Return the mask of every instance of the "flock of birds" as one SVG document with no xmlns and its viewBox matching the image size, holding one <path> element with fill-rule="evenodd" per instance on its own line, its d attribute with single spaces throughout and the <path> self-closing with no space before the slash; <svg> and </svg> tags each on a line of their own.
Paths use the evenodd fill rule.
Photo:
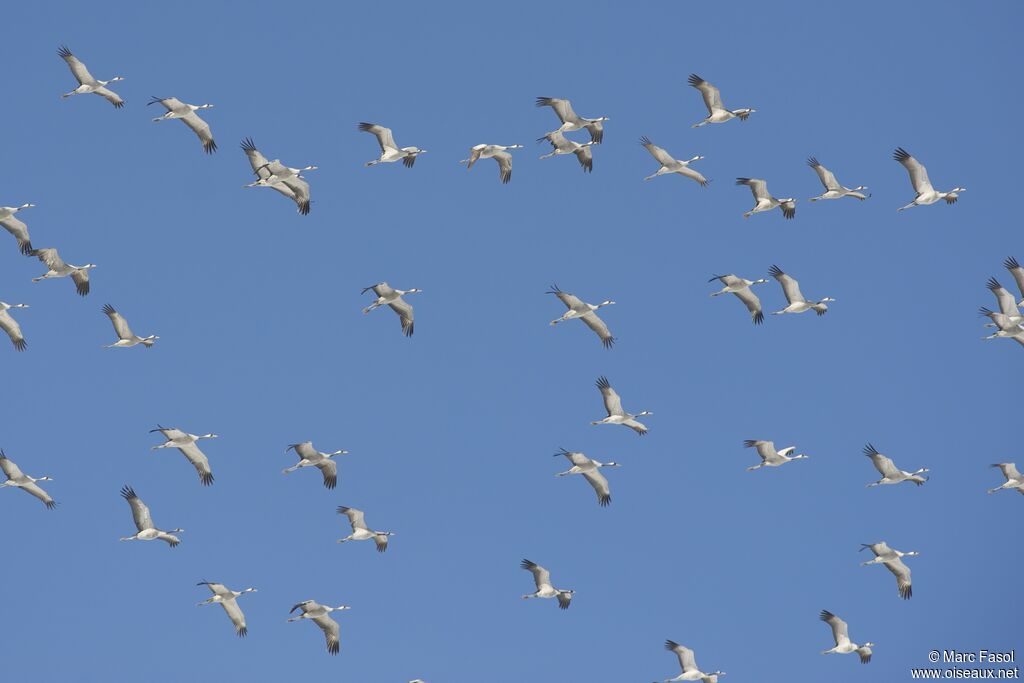
<svg viewBox="0 0 1024 683">
<path fill-rule="evenodd" d="M 592 172 L 594 149 L 603 142 L 606 116 L 587 118 L 576 114 L 569 100 L 541 96 L 535 105 L 552 109 L 562 125 L 542 137 L 553 149 L 540 159 L 574 154 L 584 171 Z M 311 187 L 303 175 L 317 166 L 291 167 L 263 155 L 250 137 L 241 144 L 256 179 L 244 187 L 270 187 L 294 202 L 300 215 L 310 213 Z M 38 258 L 49 270 L 32 281 L 70 277 L 81 297 L 90 294 L 89 272 L 95 264 L 67 264 L 55 248 L 35 248 L 18 213 L 35 205 L 28 203 L 13 207 L 0 207 L 0 224 L 16 238 L 20 253 Z M 980 308 L 996 331 L 986 339 L 1011 338 L 1024 346 L 1024 268 L 1012 256 L 1004 262 L 1022 295 L 1018 300 L 993 277 L 987 284 L 997 299 L 998 311 Z M 197 442 L 218 437 L 214 433 L 195 435 L 176 428 L 156 427 L 165 440 L 152 449 L 176 448 L 195 469 L 203 487 L 215 483 L 210 461 Z M 550 325 L 578 319 L 588 326 L 608 349 L 616 340 L 597 311 L 616 302 L 610 299 L 592 305 L 554 285 L 548 290 L 568 309 Z M 153 121 L 180 120 L 195 133 L 207 155 L 218 151 L 210 126 L 197 113 L 215 105 L 191 105 L 173 97 L 153 97 L 149 104 L 159 104 L 167 111 Z M 923 165 L 904 149 L 896 148 L 893 157 L 907 170 L 916 198 L 898 210 L 940 202 L 956 203 L 963 186 L 945 192 L 934 189 Z M 599 507 L 612 504 L 611 486 L 601 470 L 621 467 L 618 462 L 601 462 L 578 452 L 561 449 L 555 456 L 564 456 L 572 466 L 554 476 L 582 475 L 595 492 Z M 119 540 L 163 541 L 173 548 L 180 544 L 181 527 L 163 531 L 155 525 L 149 508 L 130 485 L 120 491 L 130 508 L 136 532 Z M 323 632 L 329 654 L 340 652 L 340 628 L 332 613 L 351 609 L 305 600 L 292 606 L 289 622 L 311 620 Z M 66 46 L 57 51 L 79 84 L 62 97 L 95 93 L 120 110 L 126 102 L 108 86 L 124 78 L 96 79 Z M 825 315 L 833 298 L 806 299 L 796 279 L 774 264 L 767 273 L 780 284 L 787 304 L 772 315 L 813 312 Z M 404 336 L 413 336 L 414 308 L 403 298 L 421 289 L 396 289 L 382 282 L 362 289 L 377 296 L 362 312 L 366 313 L 386 305 L 398 315 Z M 325 488 L 335 489 L 338 478 L 336 457 L 348 454 L 346 450 L 320 452 L 308 441 L 287 446 L 299 459 L 284 474 L 311 466 L 320 470 Z M 709 114 L 693 127 L 748 120 L 755 108 L 726 109 L 717 87 L 693 74 L 688 83 L 699 91 Z M 897 551 L 883 541 L 861 545 L 875 556 L 863 565 L 883 564 L 895 577 L 900 598 L 912 597 L 911 571 L 903 560 L 920 553 Z M 363 121 L 357 128 L 376 137 L 381 154 L 365 166 L 401 161 L 409 169 L 426 150 L 415 146 L 399 147 L 390 128 Z M 643 436 L 649 430 L 639 419 L 652 412 L 629 413 L 606 376 L 596 381 L 607 415 L 591 425 L 622 425 Z M 706 187 L 710 181 L 690 165 L 705 158 L 699 155 L 680 161 L 644 136 L 640 142 L 660 166 L 644 180 L 675 173 Z M 744 304 L 754 324 L 764 323 L 762 304 L 752 287 L 769 282 L 767 278 L 751 280 L 732 274 L 713 276 L 723 287 L 710 296 L 733 294 Z M 248 624 L 237 599 L 257 589 L 233 590 L 222 583 L 201 581 L 213 594 L 198 605 L 221 604 L 239 637 L 248 634 Z M 863 450 L 881 476 L 868 487 L 909 482 L 921 487 L 927 480 L 927 467 L 905 472 L 869 443 Z M 52 480 L 50 476 L 29 477 L 0 449 L 0 466 L 7 478 L 0 487 L 21 488 L 52 510 L 57 503 L 40 484 Z M 531 573 L 536 590 L 522 598 L 556 599 L 559 609 L 569 609 L 575 590 L 555 587 L 547 568 L 524 558 L 520 566 Z M 795 216 L 797 199 L 773 197 L 764 179 L 740 177 L 736 182 L 749 187 L 756 203 L 743 217 L 779 208 L 787 219 Z M 829 625 L 835 645 L 823 653 L 858 654 L 862 663 L 871 661 L 873 642 L 853 643 L 846 622 L 827 610 L 819 617 Z M 352 531 L 337 543 L 372 540 L 382 554 L 395 532 L 368 527 L 363 510 L 339 505 Z M 850 188 L 840 184 L 833 173 L 812 156 L 807 161 L 825 190 L 810 202 L 848 197 L 863 201 L 869 198 L 865 184 Z M 471 148 L 469 157 L 460 161 L 469 169 L 480 159 L 495 159 L 502 184 L 512 180 L 512 152 L 523 145 L 478 144 Z M 749 439 L 743 446 L 755 449 L 761 461 L 747 469 L 773 468 L 811 457 L 790 446 L 778 450 L 771 440 Z M 669 639 L 664 646 L 678 657 L 681 673 L 665 681 L 698 681 L 715 683 L 724 671 L 704 672 L 697 666 L 693 650 Z M 109 347 L 153 346 L 160 337 L 135 335 L 124 316 L 109 304 L 103 307 L 118 337 Z M 0 325 L 18 351 L 26 350 L 26 341 L 11 311 L 29 306 L 0 302 Z M 988 491 L 1015 490 L 1024 495 L 1024 478 L 1013 463 L 997 463 L 1007 482 Z M 590 139 L 579 143 L 566 135 L 584 130 Z"/>
</svg>

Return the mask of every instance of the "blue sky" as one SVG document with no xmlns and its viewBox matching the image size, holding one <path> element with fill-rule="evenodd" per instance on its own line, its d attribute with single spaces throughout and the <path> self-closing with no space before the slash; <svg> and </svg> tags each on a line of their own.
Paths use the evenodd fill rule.
<svg viewBox="0 0 1024 683">
<path fill-rule="evenodd" d="M 763 3 L 602 3 L 573 9 L 526 1 L 512 5 L 389 3 L 387 9 L 312 2 L 284 12 L 277 4 L 30 3 L 7 7 L 0 55 L 7 69 L 1 205 L 38 204 L 23 214 L 37 247 L 56 246 L 70 263 L 96 262 L 92 295 L 80 300 L 68 281 L 30 283 L 44 268 L 0 233 L 0 300 L 32 306 L 17 313 L 30 347 L 23 355 L 3 346 L 6 395 L 1 447 L 31 475 L 52 474 L 56 512 L 18 491 L 0 491 L 6 549 L 0 641 L 9 680 L 231 680 L 279 680 L 296 672 L 353 681 L 647 681 L 678 674 L 666 637 L 695 648 L 701 667 L 728 671 L 728 681 L 905 680 L 931 649 L 1009 649 L 1021 645 L 1016 587 L 1023 555 L 1014 530 L 1024 503 L 1016 493 L 984 494 L 1003 480 L 987 464 L 1020 458 L 1012 438 L 1022 348 L 1009 341 L 984 342 L 977 306 L 994 304 L 984 285 L 1008 255 L 1024 256 L 1013 204 L 1021 89 L 1018 3 L 859 4 L 785 3 L 756 14 Z M 713 272 L 764 278 L 773 262 L 795 276 L 808 296 L 837 298 L 828 315 L 772 317 L 756 328 L 733 297 L 709 299 Z M 569 97 L 581 115 L 611 117 L 589 176 L 570 157 L 542 161 L 533 140 L 557 125 L 552 111 L 533 108 L 535 96 Z M 238 144 L 244 136 L 291 165 L 312 164 L 313 213 L 303 218 L 277 193 L 240 189 L 252 176 Z M 602 314 L 620 342 L 608 352 L 581 323 L 547 326 L 564 309 L 544 291 L 553 282 L 589 301 L 617 300 Z M 205 113 L 221 149 L 210 159 L 181 123 L 152 124 L 151 94 L 217 105 Z M 585 481 L 551 476 L 566 464 L 549 456 L 561 446 L 624 465 L 610 473 L 614 504 L 601 510 Z M 959 203 L 894 212 L 914 197 L 904 171 L 889 155 L 899 144 L 925 163 L 937 188 L 969 187 Z M 217 478 L 207 490 L 176 451 L 151 451 L 156 423 L 221 437 L 203 444 Z M 416 337 L 406 340 L 388 309 L 363 317 L 361 288 L 379 281 L 416 288 Z M 314 625 L 284 623 L 290 605 L 307 598 L 354 607 L 341 616 L 342 654 L 330 658 Z M 860 568 L 859 544 L 881 540 L 913 550 L 914 599 L 899 601 L 892 576 L 881 567 Z M 97 97 L 59 98 L 74 82 L 55 50 L 65 42 L 100 79 L 122 74 L 120 112 Z M 321 450 L 349 449 L 333 492 L 310 470 L 283 477 L 287 444 L 311 438 Z M 185 527 L 182 546 L 117 542 L 134 529 L 119 488 L 131 484 L 164 528 Z M 587 423 L 602 416 L 596 377 L 607 374 L 629 408 L 653 410 L 648 436 Z M 750 120 L 691 130 L 706 112 L 685 77 L 694 71 L 720 87 L 727 106 L 757 108 Z M 250 636 L 238 640 L 220 609 L 193 606 L 208 595 L 200 579 L 260 589 L 242 599 Z M 643 134 L 681 159 L 701 154 L 707 189 L 675 176 L 640 182 L 658 166 L 635 141 Z M 429 149 L 411 171 L 397 164 L 362 168 L 378 151 L 359 120 L 391 126 L 399 143 Z M 865 489 L 878 475 L 860 451 L 868 440 L 906 469 L 932 468 L 929 484 Z M 821 608 L 847 619 L 854 639 L 877 643 L 872 664 L 817 654 L 831 645 Z M 336 505 L 364 508 L 371 526 L 397 531 L 388 553 L 334 541 L 348 533 Z M 870 200 L 808 203 L 821 187 L 803 160 L 813 153 L 848 185 L 870 185 Z M 570 610 L 518 598 L 532 587 L 523 556 L 549 567 L 557 584 L 578 591 Z M 775 195 L 799 197 L 795 221 L 775 212 L 742 220 L 753 199 L 735 176 L 765 177 Z M 468 172 L 456 162 L 476 143 L 517 143 L 512 184 L 503 187 L 489 159 Z M 749 474 L 748 437 L 796 445 L 812 459 Z M 161 335 L 155 349 L 101 350 L 114 336 L 100 307 L 109 301 L 143 334 Z M 757 290 L 770 311 L 784 300 L 774 281 Z"/>
</svg>

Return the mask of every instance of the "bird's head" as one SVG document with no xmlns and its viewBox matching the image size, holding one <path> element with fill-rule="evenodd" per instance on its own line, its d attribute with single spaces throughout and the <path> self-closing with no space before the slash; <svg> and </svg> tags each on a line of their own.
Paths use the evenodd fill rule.
<svg viewBox="0 0 1024 683">
<path fill-rule="evenodd" d="M 406 294 L 419 293 L 420 293 L 424 290 L 417 288 L 413 288 L 405 291 Z"/>
<path fill-rule="evenodd" d="M 48 475 L 45 475 L 35 480 L 38 481 L 53 481 L 53 478 Z"/>
<path fill-rule="evenodd" d="M 767 283 L 770 281 L 764 278 L 760 278 L 752 282 L 752 284 L 756 284 Z"/>
<path fill-rule="evenodd" d="M 251 593 L 258 592 L 258 588 L 250 587 L 243 590 L 242 593 Z"/>
<path fill-rule="evenodd" d="M 602 116 L 596 119 L 599 122 L 603 122 L 610 121 L 610 117 Z"/>
<path fill-rule="evenodd" d="M 821 302 L 833 302 L 837 300 L 831 297 L 826 297 L 822 299 Z"/>
<path fill-rule="evenodd" d="M 909 557 L 918 556 L 920 555 L 919 551 L 910 551 L 905 553 L 904 554 L 904 555 Z"/>
<path fill-rule="evenodd" d="M 598 307 L 609 305 L 613 305 L 617 303 L 613 300 L 606 300 L 597 305 L 600 306 Z"/>
<path fill-rule="evenodd" d="M 108 81 L 109 82 L 116 82 L 120 81 L 125 80 L 124 77 L 117 75 L 119 76 L 115 76 Z"/>
<path fill-rule="evenodd" d="M 952 194 L 959 193 L 967 191 L 967 188 L 963 187 L 955 187 L 949 192 Z"/>
<path fill-rule="evenodd" d="M 869 647 L 873 647 L 876 645 L 872 642 L 866 642 L 860 647 L 866 647 L 871 648 Z"/>
<path fill-rule="evenodd" d="M 35 204 L 31 203 L 26 203 L 16 208 L 16 210 L 31 208 L 35 206 Z"/>
<path fill-rule="evenodd" d="M 349 610 L 352 608 L 349 606 L 345 605 L 341 605 L 336 607 L 331 608 L 331 611 L 344 611 Z"/>
<path fill-rule="evenodd" d="M 23 304 L 15 304 L 9 306 L 12 308 L 29 308 L 29 304 L 25 304 L 21 303 Z"/>
<path fill-rule="evenodd" d="M 203 438 L 207 439 L 214 438 L 219 438 L 219 435 L 213 433 L 209 433 L 207 434 L 201 435 L 201 436 L 197 438 Z"/>
<path fill-rule="evenodd" d="M 216 105 L 208 103 L 207 104 L 203 104 L 198 106 L 197 109 L 209 109 L 214 107 Z"/>
<path fill-rule="evenodd" d="M 175 528 L 170 531 L 170 533 L 181 533 L 185 531 L 183 528 Z"/>
<path fill-rule="evenodd" d="M 507 149 L 516 149 L 523 148 L 523 145 L 519 144 L 508 145 Z"/>
<path fill-rule="evenodd" d="M 605 464 L 604 462 L 603 467 L 621 467 L 621 463 L 620 465 L 619 463 L 612 461 L 606 463 Z"/>
<path fill-rule="evenodd" d="M 81 269 L 85 270 L 89 269 L 93 269 L 97 267 L 96 264 L 88 263 L 80 267 Z"/>
<path fill-rule="evenodd" d="M 796 455 L 792 456 L 792 459 L 807 459 L 811 456 L 801 453 Z"/>
<path fill-rule="evenodd" d="M 869 189 L 868 186 L 861 185 L 854 188 L 852 189 L 855 191 L 861 191 Z"/>
</svg>

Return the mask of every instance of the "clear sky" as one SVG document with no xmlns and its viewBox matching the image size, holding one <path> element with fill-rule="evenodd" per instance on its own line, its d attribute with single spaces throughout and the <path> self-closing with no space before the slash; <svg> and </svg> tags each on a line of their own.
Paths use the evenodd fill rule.
<svg viewBox="0 0 1024 683">
<path fill-rule="evenodd" d="M 5 680 L 281 680 L 294 675 L 368 683 L 508 681 L 653 681 L 678 674 L 666 637 L 694 648 L 701 668 L 726 670 L 731 681 L 905 681 L 932 649 L 1020 649 L 1021 495 L 984 493 L 1003 479 L 988 463 L 1024 459 L 1014 439 L 1023 348 L 1007 340 L 987 341 L 976 307 L 995 305 L 984 283 L 992 274 L 1012 285 L 1002 259 L 1024 255 L 1017 212 L 1022 4 L 1014 2 L 854 3 L 644 2 L 558 6 L 550 3 L 302 3 L 255 3 L 15 3 L 5 8 L 2 205 L 38 204 L 22 214 L 38 247 L 56 246 L 70 263 L 95 262 L 92 294 L 81 300 L 68 280 L 31 284 L 45 269 L 0 232 L 0 300 L 32 306 L 16 313 L 30 345 L 23 355 L 1 343 L 5 394 L 0 446 L 30 475 L 53 475 L 54 512 L 20 491 L 0 490 L 4 553 L 0 646 Z M 837 298 L 827 316 L 771 316 L 757 328 L 734 297 L 709 298 L 714 272 L 765 278 L 772 263 L 795 275 L 807 296 Z M 540 161 L 535 139 L 558 125 L 552 111 L 533 107 L 535 96 L 569 97 L 581 115 L 611 117 L 588 176 L 571 157 Z M 238 143 L 250 135 L 266 155 L 296 166 L 314 163 L 310 216 L 273 191 L 241 189 L 253 176 Z M 580 322 L 548 326 L 565 309 L 545 291 L 553 282 L 589 301 L 616 300 L 601 313 L 620 341 L 608 352 Z M 151 95 L 217 105 L 204 113 L 221 149 L 210 158 L 180 122 L 152 124 Z M 203 444 L 217 479 L 208 490 L 175 450 L 151 451 L 156 423 L 221 437 Z M 559 446 L 624 465 L 609 473 L 614 503 L 602 510 L 583 479 L 557 478 Z M 897 145 L 913 152 L 939 188 L 969 187 L 959 203 L 894 211 L 914 197 L 905 172 L 890 156 Z M 860 566 L 859 544 L 882 540 L 913 551 L 914 599 L 902 602 L 886 569 Z M 59 99 L 75 83 L 55 49 L 65 42 L 100 79 L 121 74 L 122 111 L 93 96 Z M 282 477 L 288 444 L 310 439 L 322 450 L 349 449 L 333 492 L 309 469 Z M 363 317 L 361 288 L 383 280 L 415 294 L 416 336 L 407 340 L 387 308 Z M 285 623 L 290 605 L 307 598 L 343 605 L 341 655 L 330 657 L 314 625 Z M 164 528 L 184 527 L 181 546 L 117 541 L 135 530 L 119 488 L 132 485 Z M 588 425 L 604 415 L 594 380 L 608 375 L 629 409 L 653 411 L 643 440 L 625 428 Z M 757 108 L 749 121 L 690 129 L 706 112 L 686 78 L 692 71 L 720 86 L 727 106 Z M 378 150 L 358 121 L 390 125 L 399 144 L 429 149 L 410 171 L 398 164 L 362 167 Z M 644 134 L 681 159 L 701 154 L 707 189 L 675 175 L 642 182 L 658 165 L 636 142 Z M 194 607 L 208 596 L 201 579 L 260 590 L 241 599 L 250 635 L 239 640 L 219 607 Z M 927 485 L 865 488 L 878 475 L 860 449 L 870 441 L 905 469 L 931 468 Z M 854 640 L 877 643 L 872 664 L 818 654 L 832 645 L 820 609 L 846 618 Z M 384 556 L 367 543 L 335 545 L 348 531 L 336 505 L 364 508 L 370 525 L 398 532 Z M 822 189 L 804 160 L 813 153 L 848 185 L 870 185 L 872 198 L 808 204 Z M 775 212 L 742 219 L 753 198 L 735 176 L 765 177 L 773 194 L 799 198 L 795 221 Z M 468 171 L 457 163 L 474 143 L 517 143 L 512 184 L 502 186 L 490 159 Z M 518 598 L 533 588 L 522 557 L 549 567 L 556 585 L 577 590 L 571 609 Z M 743 471 L 758 460 L 744 438 L 794 445 L 812 457 L 776 470 Z M 102 304 L 119 308 L 139 334 L 160 334 L 156 348 L 100 349 L 115 339 Z M 767 311 L 784 305 L 775 281 L 757 289 Z"/>
</svg>

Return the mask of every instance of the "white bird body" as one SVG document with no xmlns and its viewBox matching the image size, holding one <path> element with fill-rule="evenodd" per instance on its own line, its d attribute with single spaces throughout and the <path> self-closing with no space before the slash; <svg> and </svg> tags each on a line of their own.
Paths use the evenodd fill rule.
<svg viewBox="0 0 1024 683">
<path fill-rule="evenodd" d="M 996 298 L 999 311 L 1007 322 L 1014 325 L 1024 323 L 1024 315 L 1021 315 L 1017 301 L 1013 295 L 1006 289 L 993 276 L 988 281 L 987 286 Z"/>
<path fill-rule="evenodd" d="M 150 430 L 150 433 L 159 432 L 165 437 L 166 441 L 150 448 L 154 450 L 168 448 L 176 448 L 195 467 L 201 483 L 205 486 L 212 485 L 214 478 L 207 456 L 202 452 L 196 443 L 198 440 L 218 438 L 217 434 L 209 433 L 201 435 L 190 434 L 175 428 L 165 428 L 158 425 L 158 429 Z"/>
<path fill-rule="evenodd" d="M 1016 283 L 1022 298 L 1016 305 L 1020 308 L 1024 308 L 1024 269 L 1012 255 L 1004 260 L 1004 267 L 1010 272 Z"/>
<path fill-rule="evenodd" d="M 645 425 L 636 420 L 637 417 L 654 414 L 646 410 L 636 414 L 628 413 L 623 409 L 620 397 L 610 384 L 606 377 L 600 376 L 595 384 L 601 393 L 608 416 L 600 420 L 592 421 L 590 425 L 615 424 L 627 426 L 641 436 L 645 435 L 648 430 Z"/>
<path fill-rule="evenodd" d="M 640 138 L 640 144 L 662 165 L 655 173 L 644 178 L 645 182 L 661 175 L 675 173 L 695 181 L 704 188 L 709 182 L 703 175 L 689 167 L 690 163 L 704 159 L 703 156 L 698 155 L 684 161 L 675 159 L 662 148 L 653 144 L 646 136 Z"/>
<path fill-rule="evenodd" d="M 115 92 L 105 87 L 111 83 L 124 80 L 122 76 L 115 76 L 105 81 L 95 79 L 89 72 L 85 65 L 75 57 L 71 51 L 64 45 L 58 51 L 58 55 L 66 62 L 73 75 L 79 83 L 78 87 L 73 90 L 62 95 L 65 98 L 75 95 L 92 93 L 104 97 L 116 108 L 124 107 L 124 101 Z"/>
<path fill-rule="evenodd" d="M 693 125 L 694 129 L 712 123 L 723 123 L 736 118 L 744 121 L 757 110 L 750 108 L 743 108 L 735 110 L 730 110 L 725 107 L 722 101 L 719 89 L 695 74 L 690 74 L 688 81 L 689 85 L 697 89 L 701 94 L 709 114 L 704 120 Z"/>
<path fill-rule="evenodd" d="M 322 605 L 313 600 L 307 600 L 293 606 L 289 613 L 293 613 L 298 609 L 302 610 L 300 615 L 287 619 L 288 623 L 303 620 L 311 620 L 321 629 L 325 636 L 327 651 L 333 655 L 339 654 L 340 646 L 340 626 L 334 619 L 329 616 L 331 612 L 350 610 L 350 606 L 344 605 L 334 607 Z"/>
<path fill-rule="evenodd" d="M 379 307 L 387 305 L 399 316 L 403 333 L 406 337 L 411 337 L 414 332 L 414 308 L 401 298 L 406 294 L 422 293 L 421 289 L 413 288 L 409 290 L 395 289 L 389 286 L 387 282 L 383 282 L 362 289 L 361 294 L 371 290 L 377 295 L 377 299 L 363 310 L 364 315 Z"/>
<path fill-rule="evenodd" d="M 833 173 L 819 162 L 814 156 L 807 159 L 807 164 L 814 169 L 825 189 L 824 193 L 818 196 L 810 198 L 809 201 L 813 202 L 821 200 L 834 199 L 839 199 L 845 197 L 850 197 L 861 200 L 865 200 L 869 196 L 862 193 L 863 190 L 867 190 L 869 187 L 861 185 L 851 189 L 840 184 Z"/>
<path fill-rule="evenodd" d="M 559 131 L 554 131 L 538 139 L 538 141 L 546 140 L 552 145 L 553 151 L 539 157 L 541 160 L 561 155 L 575 155 L 579 162 L 584 172 L 591 173 L 593 166 L 593 157 L 590 147 L 595 144 L 593 140 L 581 144 L 567 138 Z"/>
<path fill-rule="evenodd" d="M 777 467 L 795 460 L 810 458 L 806 454 L 802 454 L 791 455 L 796 449 L 792 446 L 776 450 L 773 442 L 764 440 L 748 440 L 744 441 L 744 446 L 748 448 L 755 448 L 762 461 L 761 463 L 747 468 L 747 471 L 751 471 L 765 467 Z"/>
<path fill-rule="evenodd" d="M 194 105 L 183 102 L 175 97 L 161 98 L 153 96 L 147 106 L 158 102 L 168 110 L 164 115 L 154 118 L 153 122 L 159 122 L 165 120 L 181 119 L 197 136 L 201 142 L 206 153 L 211 155 L 217 148 L 209 124 L 202 119 L 196 112 L 205 109 L 214 108 L 213 104 Z"/>
<path fill-rule="evenodd" d="M 16 351 L 24 351 L 27 345 L 19 324 L 8 312 L 12 309 L 24 309 L 30 306 L 26 304 L 9 304 L 0 300 L 0 330 L 2 330 L 9 336 Z"/>
<path fill-rule="evenodd" d="M 152 347 L 160 336 L 152 335 L 145 337 L 141 337 L 133 333 L 124 317 L 108 304 L 103 307 L 103 311 L 111 321 L 119 340 L 112 344 L 104 346 L 107 348 L 126 348 L 135 346 L 141 344 L 148 348 Z"/>
<path fill-rule="evenodd" d="M 930 181 L 925 167 L 908 152 L 902 148 L 898 148 L 894 151 L 893 158 L 905 167 L 910 177 L 912 186 L 917 195 L 913 202 L 897 209 L 899 211 L 918 206 L 930 205 L 944 199 L 950 205 L 956 203 L 960 193 L 967 190 L 962 187 L 956 187 L 947 192 L 936 191 Z"/>
<path fill-rule="evenodd" d="M 920 552 L 916 551 L 902 552 L 891 548 L 883 541 L 872 544 L 862 544 L 861 550 L 870 549 L 875 556 L 872 560 L 860 563 L 864 566 L 874 564 L 882 564 L 896 577 L 898 592 L 901 598 L 909 600 L 912 596 L 911 571 L 900 558 L 918 556 Z"/>
<path fill-rule="evenodd" d="M 512 168 L 512 155 L 507 151 L 524 147 L 518 144 L 509 145 L 477 144 L 470 149 L 470 157 L 459 162 L 467 164 L 467 170 L 471 169 L 477 160 L 481 159 L 494 158 L 499 166 L 500 181 L 504 184 L 510 183 Z"/>
<path fill-rule="evenodd" d="M 235 627 L 237 636 L 242 637 L 247 636 L 247 627 L 244 614 L 237 603 L 237 598 L 248 593 L 257 592 L 256 588 L 247 588 L 242 591 L 234 591 L 220 583 L 201 581 L 196 585 L 206 585 L 213 594 L 210 598 L 197 604 L 197 606 L 212 604 L 220 604 Z"/>
<path fill-rule="evenodd" d="M 562 589 L 556 588 L 551 584 L 550 574 L 547 569 L 527 559 L 523 559 L 520 564 L 521 568 L 530 571 L 533 575 L 536 589 L 534 593 L 522 595 L 522 599 L 539 598 L 544 599 L 557 598 L 560 609 L 568 609 L 575 592 L 571 589 Z"/>
<path fill-rule="evenodd" d="M 377 551 L 382 553 L 387 550 L 389 537 L 395 535 L 392 531 L 378 531 L 370 529 L 365 522 L 364 512 L 354 508 L 339 505 L 337 512 L 346 516 L 349 520 L 352 530 L 350 535 L 336 542 L 341 543 L 350 541 L 375 540 Z"/>
<path fill-rule="evenodd" d="M 149 509 L 137 495 L 131 487 L 126 485 L 121 489 L 121 495 L 129 504 L 131 508 L 134 522 L 138 532 L 131 536 L 119 538 L 122 541 L 141 540 L 145 541 L 160 540 L 167 542 L 172 549 L 180 544 L 180 540 L 175 534 L 185 531 L 179 527 L 168 532 L 155 528 Z"/>
<path fill-rule="evenodd" d="M 999 486 L 988 490 L 989 495 L 1001 490 L 1017 490 L 1019 493 L 1024 494 L 1024 475 L 1021 474 L 1014 463 L 999 463 L 990 465 L 991 467 L 1000 469 L 1003 475 L 1006 478 L 1006 482 Z"/>
<path fill-rule="evenodd" d="M 561 126 L 554 132 L 561 133 L 570 132 L 584 129 L 588 130 L 593 144 L 600 144 L 603 140 L 603 123 L 611 119 L 607 117 L 588 118 L 577 115 L 573 109 L 569 100 L 549 97 L 538 97 L 535 102 L 537 107 L 551 106 L 561 122 Z"/>
<path fill-rule="evenodd" d="M 34 207 L 35 205 L 31 203 L 26 203 L 16 207 L 6 207 L 0 206 L 0 225 L 17 239 L 20 252 L 25 255 L 29 255 L 33 250 L 27 225 L 14 215 L 25 209 Z"/>
<path fill-rule="evenodd" d="M 756 294 L 750 289 L 753 285 L 765 283 L 769 281 L 763 278 L 753 281 L 741 278 L 733 274 L 727 275 L 715 275 L 707 281 L 719 280 L 724 286 L 720 291 L 711 293 L 710 297 L 714 297 L 730 293 L 734 294 L 746 307 L 754 324 L 762 324 L 764 317 L 760 301 Z"/>
<path fill-rule="evenodd" d="M 773 315 L 796 313 L 797 314 L 812 310 L 820 317 L 828 312 L 828 303 L 836 300 L 830 296 L 816 301 L 809 301 L 801 293 L 798 282 L 775 265 L 770 268 L 770 275 L 779 282 L 787 299 L 788 305 L 783 309 L 773 312 Z"/>
<path fill-rule="evenodd" d="M 0 488 L 19 488 L 40 500 L 49 509 L 56 508 L 56 503 L 50 495 L 39 486 L 37 482 L 46 481 L 53 481 L 51 476 L 33 477 L 25 474 L 13 461 L 8 458 L 2 449 L 0 449 L 0 469 L 6 476 L 6 480 L 0 484 Z"/>
<path fill-rule="evenodd" d="M 606 324 L 596 313 L 599 308 L 617 303 L 609 299 L 595 305 L 584 302 L 574 295 L 563 291 L 556 285 L 552 285 L 551 289 L 546 293 L 555 295 L 568 309 L 560 318 L 551 321 L 550 325 L 554 326 L 561 322 L 578 318 L 582 320 L 586 325 L 598 335 L 605 348 L 611 348 L 615 341 Z"/>
<path fill-rule="evenodd" d="M 673 652 L 677 655 L 682 672 L 675 677 L 663 681 L 669 683 L 680 681 L 702 681 L 706 683 L 717 683 L 717 676 L 724 676 L 726 672 L 720 671 L 706 673 L 700 670 L 695 661 L 694 651 L 671 640 L 666 640 L 665 645 L 666 650 Z"/>
<path fill-rule="evenodd" d="M 875 467 L 883 478 L 866 486 L 869 487 L 898 484 L 908 480 L 918 486 L 922 485 L 929 479 L 922 474 L 929 472 L 929 468 L 921 468 L 913 472 L 904 471 L 897 468 L 892 460 L 878 451 L 869 442 L 863 450 L 864 455 L 871 459 Z"/>
<path fill-rule="evenodd" d="M 776 198 L 768 192 L 766 180 L 755 178 L 740 177 L 736 179 L 736 185 L 745 185 L 750 188 L 755 199 L 755 207 L 744 213 L 742 217 L 747 218 L 754 214 L 771 210 L 779 206 L 786 219 L 792 219 L 795 215 L 796 209 L 796 198 Z"/>
<path fill-rule="evenodd" d="M 310 441 L 289 445 L 286 451 L 294 450 L 300 461 L 292 467 L 284 469 L 282 473 L 287 474 L 301 468 L 313 466 L 320 469 L 322 473 L 325 487 L 329 489 L 334 489 L 337 482 L 337 467 L 333 457 L 347 454 L 348 450 L 340 450 L 330 453 L 318 452 Z"/>
<path fill-rule="evenodd" d="M 366 167 L 384 163 L 392 163 L 400 160 L 408 168 L 412 168 L 418 155 L 428 152 L 415 146 L 399 148 L 395 142 L 391 129 L 377 124 L 362 122 L 357 126 L 360 131 L 371 133 L 376 137 L 381 149 L 381 154 L 379 158 L 365 163 Z"/>
<path fill-rule="evenodd" d="M 828 624 L 832 630 L 835 646 L 827 650 L 822 651 L 822 654 L 847 654 L 855 652 L 859 655 L 861 663 L 865 664 L 871 661 L 873 643 L 869 642 L 862 645 L 852 642 L 849 637 L 847 623 L 827 610 L 823 610 L 819 618 Z"/>
<path fill-rule="evenodd" d="M 611 502 L 610 488 L 607 480 L 599 470 L 605 467 L 620 467 L 619 463 L 612 461 L 605 463 L 591 459 L 581 452 L 572 452 L 561 448 L 559 453 L 554 453 L 555 457 L 564 456 L 572 463 L 572 468 L 555 474 L 556 478 L 569 475 L 580 474 L 589 482 L 595 491 L 599 505 L 603 507 L 608 506 Z"/>
<path fill-rule="evenodd" d="M 97 265 L 89 263 L 81 266 L 77 266 L 64 262 L 55 248 L 44 248 L 42 249 L 33 249 L 28 255 L 37 257 L 49 270 L 41 276 L 32 279 L 32 283 L 48 279 L 70 277 L 75 284 L 77 293 L 82 296 L 86 296 L 90 290 L 89 276 L 88 271 Z"/>
</svg>

